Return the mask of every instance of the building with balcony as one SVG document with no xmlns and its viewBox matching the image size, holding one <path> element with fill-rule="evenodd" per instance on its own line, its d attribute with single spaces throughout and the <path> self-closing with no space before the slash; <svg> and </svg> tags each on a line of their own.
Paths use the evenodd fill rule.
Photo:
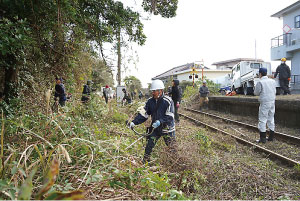
<svg viewBox="0 0 300 201">
<path fill-rule="evenodd" d="M 293 4 L 283 9 L 270 16 L 279 18 L 283 20 L 283 34 L 279 36 L 275 37 L 271 39 L 271 60 L 275 61 L 280 59 L 284 57 L 291 61 L 291 75 L 292 73 L 291 87 L 292 93 L 300 93 L 300 1 L 298 1 Z"/>
</svg>

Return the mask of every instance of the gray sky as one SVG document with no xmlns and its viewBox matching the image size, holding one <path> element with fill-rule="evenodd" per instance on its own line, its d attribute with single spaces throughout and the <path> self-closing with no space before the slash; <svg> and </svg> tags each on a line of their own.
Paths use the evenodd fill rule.
<svg viewBox="0 0 300 201">
<path fill-rule="evenodd" d="M 151 81 L 151 78 L 168 70 L 173 67 L 196 61 L 199 61 L 203 59 L 205 66 L 212 67 L 211 64 L 218 61 L 240 58 L 255 58 L 255 39 L 256 41 L 256 52 L 257 58 L 270 61 L 270 53 L 271 39 L 283 34 L 282 25 L 282 19 L 269 17 L 273 14 L 297 1 L 295 0 L 192 0 L 179 0 L 177 15 L 175 18 L 167 19 L 152 15 L 150 20 L 143 21 L 144 25 L 144 31 L 147 37 L 146 45 L 140 47 L 134 46 L 138 52 L 139 61 L 137 64 L 137 70 L 132 66 L 127 66 L 130 70 L 124 75 L 133 75 L 137 77 L 141 80 L 144 87 Z M 141 0 L 122 0 L 125 4 L 129 5 L 135 2 L 139 5 Z M 272 68 L 275 69 L 279 62 L 272 62 Z"/>
</svg>

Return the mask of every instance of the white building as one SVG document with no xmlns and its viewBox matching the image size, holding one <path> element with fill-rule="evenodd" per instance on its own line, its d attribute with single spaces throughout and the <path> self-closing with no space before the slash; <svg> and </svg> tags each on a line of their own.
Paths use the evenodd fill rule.
<svg viewBox="0 0 300 201">
<path fill-rule="evenodd" d="M 186 81 L 192 81 L 192 79 L 190 79 L 191 71 L 192 73 L 192 68 L 195 67 L 197 76 L 194 76 L 194 81 L 197 81 L 202 79 L 202 71 L 205 78 L 212 80 L 219 77 L 224 76 L 231 73 L 231 70 L 229 70 L 209 69 L 209 68 L 204 66 L 203 68 L 198 65 L 194 63 L 188 63 L 183 65 L 175 67 L 163 73 L 152 78 L 152 80 L 159 79 L 163 81 L 163 82 L 167 82 L 170 78 L 179 80 L 179 82 Z"/>
</svg>

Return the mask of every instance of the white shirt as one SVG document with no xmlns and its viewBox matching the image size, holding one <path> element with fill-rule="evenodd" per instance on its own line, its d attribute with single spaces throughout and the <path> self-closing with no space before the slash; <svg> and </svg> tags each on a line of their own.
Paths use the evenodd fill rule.
<svg viewBox="0 0 300 201">
<path fill-rule="evenodd" d="M 254 92 L 254 95 L 258 95 L 260 96 L 259 99 L 260 102 L 268 102 L 275 101 L 276 95 L 276 88 L 275 81 L 272 79 L 270 79 L 266 76 L 262 76 L 264 77 L 261 77 L 259 82 L 256 84 Z"/>
</svg>

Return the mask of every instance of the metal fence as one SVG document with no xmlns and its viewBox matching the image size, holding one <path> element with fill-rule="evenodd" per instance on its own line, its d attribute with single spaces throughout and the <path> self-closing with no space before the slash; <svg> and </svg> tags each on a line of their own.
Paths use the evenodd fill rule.
<svg viewBox="0 0 300 201">
<path fill-rule="evenodd" d="M 300 84 L 300 75 L 291 75 L 291 84 Z"/>
<path fill-rule="evenodd" d="M 291 44 L 291 37 L 292 33 L 287 33 L 282 35 L 281 35 L 271 39 L 271 48 L 273 48 L 278 47 L 283 45 L 290 46 Z"/>
</svg>

